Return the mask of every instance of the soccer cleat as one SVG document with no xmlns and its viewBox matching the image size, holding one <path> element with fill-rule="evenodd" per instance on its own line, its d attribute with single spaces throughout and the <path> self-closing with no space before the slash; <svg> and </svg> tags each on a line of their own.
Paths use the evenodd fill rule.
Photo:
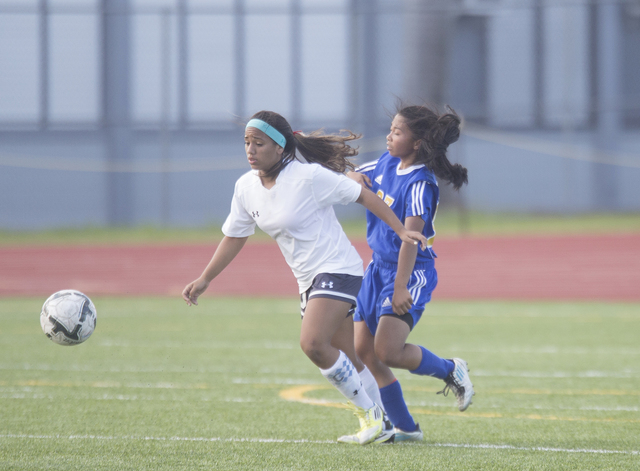
<svg viewBox="0 0 640 471">
<path fill-rule="evenodd" d="M 383 425 L 382 430 L 380 434 L 374 441 L 375 444 L 393 444 L 395 440 L 395 430 L 393 425 L 384 412 L 383 413 Z"/>
<path fill-rule="evenodd" d="M 351 434 L 353 435 L 345 435 L 338 438 L 337 440 L 339 443 L 343 443 L 355 445 L 359 445 L 359 440 L 356 434 Z"/>
<path fill-rule="evenodd" d="M 392 424 L 383 411 L 383 425 L 381 433 L 373 441 L 374 444 L 393 444 L 395 439 L 395 432 L 394 428 Z M 359 445 L 360 443 L 359 439 L 356 433 L 351 435 L 346 435 L 339 437 L 337 441 L 340 443 L 354 444 Z"/>
<path fill-rule="evenodd" d="M 358 417 L 360 424 L 360 430 L 354 435 L 346 435 L 338 438 L 338 442 L 343 443 L 363 445 L 370 444 L 383 434 L 383 417 L 384 413 L 378 405 L 374 404 L 372 408 L 366 410 L 362 408 L 351 405 L 351 408 L 354 409 L 354 414 Z"/>
<path fill-rule="evenodd" d="M 416 430 L 412 432 L 408 432 L 397 428 L 397 426 L 394 430 L 395 434 L 395 442 L 412 441 L 423 441 L 423 433 L 420 427 L 416 422 Z"/>
<path fill-rule="evenodd" d="M 459 411 L 465 411 L 471 403 L 472 396 L 475 395 L 471 381 L 468 374 L 469 368 L 468 370 L 467 362 L 458 358 L 453 358 L 454 365 L 454 369 L 444 380 L 446 384 L 443 390 L 437 393 L 447 396 L 449 389 L 453 391 L 457 399 Z"/>
</svg>

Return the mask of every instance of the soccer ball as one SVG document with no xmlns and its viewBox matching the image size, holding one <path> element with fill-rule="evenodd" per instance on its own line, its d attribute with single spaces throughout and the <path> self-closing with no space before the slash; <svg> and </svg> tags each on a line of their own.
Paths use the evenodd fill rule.
<svg viewBox="0 0 640 471">
<path fill-rule="evenodd" d="M 40 317 L 41 327 L 46 336 L 54 342 L 58 344 L 67 346 L 80 344 L 89 338 L 95 329 L 97 314 L 94 304 L 85 294 L 75 290 L 62 290 L 53 294 L 44 302 Z"/>
</svg>

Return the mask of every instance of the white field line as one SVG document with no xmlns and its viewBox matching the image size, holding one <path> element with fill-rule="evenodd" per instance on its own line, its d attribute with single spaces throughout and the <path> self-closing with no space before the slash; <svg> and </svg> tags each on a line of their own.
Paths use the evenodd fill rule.
<svg viewBox="0 0 640 471">
<path fill-rule="evenodd" d="M 229 398 L 220 397 L 216 395 L 194 399 L 193 397 L 185 397 L 181 395 L 171 396 L 152 396 L 119 394 L 83 395 L 74 394 L 73 400 L 106 401 L 148 402 L 192 402 L 239 403 L 256 403 L 265 401 L 249 398 L 241 398 L 237 397 Z M 3 392 L 0 388 L 0 400 L 45 400 L 59 401 L 61 397 L 51 394 L 47 394 L 13 391 L 15 392 Z"/>
<path fill-rule="evenodd" d="M 38 380 L 23 380 L 11 384 L 0 380 L 0 391 L 4 390 L 8 387 L 16 387 L 25 388 L 22 390 L 30 390 L 43 387 L 84 389 L 88 388 L 95 389 L 117 389 L 121 388 L 158 390 L 213 390 L 216 388 L 207 383 L 189 383 L 167 382 L 135 382 L 103 381 L 84 383 L 86 382 L 60 381 Z M 323 384 L 323 383 L 311 381 L 303 378 L 271 378 L 257 379 L 251 378 L 232 378 L 230 382 L 233 384 L 266 385 L 276 385 L 281 386 L 307 384 Z"/>
<path fill-rule="evenodd" d="M 499 312 L 478 312 L 458 311 L 456 312 L 448 311 L 444 313 L 427 313 L 423 314 L 422 318 L 440 319 L 449 320 L 453 319 L 476 318 L 508 319 L 512 320 L 537 318 L 554 319 L 578 319 L 583 321 L 594 320 L 628 320 L 635 321 L 640 320 L 638 313 L 635 309 L 634 303 L 630 303 L 629 309 L 624 311 L 611 314 L 602 315 L 599 313 L 591 311 L 558 312 L 546 310 L 542 307 L 535 307 L 531 310 L 526 311 L 512 312 L 506 314 Z M 495 303 L 509 304 L 523 304 L 518 301 L 496 301 Z M 568 304 L 563 301 L 555 302 L 540 302 L 540 306 L 544 303 L 549 305 L 556 304 Z M 595 302 L 577 301 L 572 304 L 595 304 Z M 469 301 L 469 303 L 481 303 L 484 301 Z M 442 300 L 442 304 L 453 302 Z M 486 304 L 491 305 L 493 301 L 487 301 Z M 608 304 L 602 301 L 598 304 Z"/>
<path fill-rule="evenodd" d="M 195 342 L 165 341 L 153 342 L 135 341 L 129 341 L 121 339 L 113 339 L 105 338 L 96 343 L 99 347 L 132 348 L 167 348 L 178 349 L 182 348 L 187 349 L 261 349 L 286 350 L 299 349 L 299 343 L 287 341 L 277 342 L 267 340 L 255 342 L 231 342 L 217 341 Z"/>
<path fill-rule="evenodd" d="M 609 407 L 599 406 L 577 406 L 573 407 L 567 406 L 551 406 L 528 403 L 525 406 L 520 403 L 516 406 L 500 405 L 491 405 L 483 404 L 481 409 L 493 409 L 506 411 L 511 410 L 552 410 L 575 411 L 608 412 L 640 412 L 640 407 L 636 406 L 613 406 Z M 425 401 L 406 401 L 407 406 L 412 407 L 431 407 L 436 408 L 451 409 L 452 405 L 449 403 L 440 403 Z"/>
<path fill-rule="evenodd" d="M 116 394 L 103 394 L 99 395 L 74 395 L 74 399 L 98 401 L 165 402 L 192 402 L 196 401 L 203 402 L 246 403 L 257 403 L 266 401 L 249 398 L 221 398 L 217 395 L 197 398 L 180 396 L 151 396 Z M 552 410 L 575 411 L 616 412 L 640 412 L 640 406 L 621 406 L 607 407 L 593 406 L 577 407 L 555 406 L 546 406 L 528 403 L 527 406 L 510 407 L 502 405 L 482 405 L 483 409 L 511 410 L 515 409 L 520 410 Z M 50 394 L 35 393 L 28 391 L 4 391 L 0 387 L 0 399 L 9 400 L 58 400 L 60 397 Z M 416 402 L 407 401 L 408 407 L 427 407 L 451 409 L 452 405 L 448 403 L 439 403 L 423 401 Z"/>
<path fill-rule="evenodd" d="M 555 355 L 559 354 L 574 355 L 640 355 L 640 348 L 635 348 L 627 347 L 617 348 L 597 347 L 593 348 L 581 347 L 573 347 L 571 348 L 548 345 L 549 346 L 526 347 L 517 347 L 517 346 L 501 348 L 472 348 L 460 346 L 450 346 L 446 349 L 453 352 L 475 353 L 490 354 L 550 354 Z"/>
<path fill-rule="evenodd" d="M 0 434 L 0 439 L 31 439 L 54 440 L 84 440 L 107 441 L 112 440 L 135 441 L 163 441 L 206 442 L 253 443 L 272 443 L 295 444 L 303 443 L 316 444 L 337 444 L 332 440 L 320 440 L 261 438 L 236 438 L 206 437 L 152 437 L 84 435 L 43 435 L 21 434 Z M 640 451 L 636 450 L 577 449 L 545 447 L 523 447 L 511 445 L 481 444 L 428 443 L 422 443 L 426 446 L 441 448 L 456 448 L 523 451 L 567 453 L 606 454 L 640 455 Z M 419 444 L 410 444 L 414 446 L 419 446 Z"/>
<path fill-rule="evenodd" d="M 491 371 L 475 369 L 471 372 L 471 376 L 490 377 L 514 377 L 542 379 L 565 378 L 613 378 L 617 379 L 632 378 L 638 378 L 640 372 L 627 370 L 622 372 L 602 371 L 596 371 L 592 370 L 579 372 L 565 372 L 561 371 L 551 372 L 525 371 Z"/>
<path fill-rule="evenodd" d="M 562 347 L 555 345 L 530 346 L 515 346 L 499 348 L 491 347 L 473 347 L 458 345 L 450 345 L 442 349 L 450 352 L 462 354 L 475 354 L 542 355 L 593 355 L 597 356 L 608 355 L 619 356 L 640 355 L 640 348 L 632 347 Z M 128 348 L 147 349 L 151 348 L 164 349 L 182 349 L 189 350 L 194 349 L 215 350 L 244 349 L 289 350 L 299 350 L 299 345 L 294 342 L 245 342 L 240 344 L 231 342 L 196 342 L 188 343 L 167 341 L 161 342 L 131 342 L 120 340 L 104 339 L 96 343 L 98 347 L 111 348 Z M 9 343 L 0 338 L 0 344 Z"/>
<path fill-rule="evenodd" d="M 89 372 L 104 373 L 149 373 L 214 374 L 238 373 L 238 368 L 221 366 L 217 367 L 196 368 L 182 367 L 136 367 L 132 366 L 126 367 L 93 368 L 85 365 L 69 365 L 65 366 L 42 364 L 35 365 L 31 364 L 0 364 L 0 370 L 19 371 Z M 640 372 L 627 369 L 622 371 L 599 371 L 595 370 L 566 372 L 562 371 L 545 372 L 537 371 L 497 371 L 474 369 L 471 376 L 486 377 L 514 377 L 544 379 L 565 378 L 601 378 L 624 379 L 636 378 L 640 376 Z M 258 372 L 266 375 L 277 374 L 293 374 L 299 372 L 294 370 L 264 368 Z M 260 380 L 245 378 L 237 378 L 232 380 L 236 384 L 251 382 L 274 382 L 273 378 Z M 299 384 L 300 379 L 283 380 L 283 384 Z"/>
<path fill-rule="evenodd" d="M 17 363 L 13 364 L 7 363 L 0 363 L 0 370 L 17 371 L 31 371 L 74 372 L 105 373 L 131 373 L 135 374 L 144 373 L 160 373 L 164 374 L 169 373 L 194 374 L 217 374 L 232 373 L 236 374 L 244 370 L 252 372 L 256 371 L 260 374 L 271 375 L 281 375 L 300 374 L 299 369 L 289 368 L 277 368 L 265 366 L 258 369 L 252 368 L 240 368 L 234 365 L 222 366 L 191 367 L 189 366 L 139 366 L 130 365 L 124 366 L 94 367 L 90 365 L 82 364 L 49 364 L 41 363 L 37 364 L 25 363 Z"/>
<path fill-rule="evenodd" d="M 52 364 L 34 364 L 25 363 L 21 364 L 0 364 L 0 370 L 19 371 L 41 371 L 66 372 L 131 373 L 135 374 L 144 373 L 160 373 L 164 374 L 169 373 L 209 374 L 238 372 L 238 369 L 231 366 L 211 366 L 194 368 L 186 366 L 173 366 L 141 367 L 129 366 L 121 367 L 117 366 L 109 367 L 93 367 L 88 365 L 76 364 L 63 366 Z M 269 371 L 264 373 L 270 373 Z"/>
<path fill-rule="evenodd" d="M 592 449 L 572 449 L 545 447 L 521 447 L 509 445 L 477 444 L 449 444 L 445 443 L 441 444 L 435 443 L 437 444 L 425 444 L 426 446 L 435 447 L 463 448 L 476 449 L 504 450 L 525 451 L 551 452 L 564 453 L 606 454 L 617 454 L 640 455 L 640 451 L 634 450 L 614 450 Z"/>
</svg>

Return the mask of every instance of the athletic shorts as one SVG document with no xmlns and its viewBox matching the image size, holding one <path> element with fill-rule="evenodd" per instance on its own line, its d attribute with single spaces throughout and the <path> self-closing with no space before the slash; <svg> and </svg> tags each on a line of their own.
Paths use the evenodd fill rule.
<svg viewBox="0 0 640 471">
<path fill-rule="evenodd" d="M 301 306 L 301 316 L 303 317 L 305 312 L 308 300 L 317 297 L 333 299 L 350 303 L 352 307 L 349 311 L 348 315 L 353 315 L 355 309 L 357 297 L 361 286 L 363 277 L 345 274 L 338 274 L 320 273 L 313 279 L 311 287 L 304 292 L 300 294 Z"/>
<path fill-rule="evenodd" d="M 411 330 L 419 321 L 427 303 L 431 300 L 431 295 L 437 284 L 437 272 L 433 265 L 422 266 L 416 265 L 408 283 L 408 288 L 413 300 L 413 305 L 409 312 L 402 316 L 395 314 L 392 308 L 392 300 L 397 269 L 397 264 L 386 263 L 376 259 L 370 263 L 365 272 L 363 283 L 357 299 L 357 306 L 353 321 L 364 321 L 374 336 L 381 316 L 390 315 L 399 317 L 409 325 Z"/>
</svg>

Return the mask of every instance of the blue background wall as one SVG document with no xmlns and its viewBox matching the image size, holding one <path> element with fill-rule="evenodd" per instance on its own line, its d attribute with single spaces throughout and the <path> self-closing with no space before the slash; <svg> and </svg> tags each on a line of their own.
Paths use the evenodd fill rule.
<svg viewBox="0 0 640 471">
<path fill-rule="evenodd" d="M 241 123 L 258 109 L 271 109 L 285 115 L 296 129 L 308 131 L 321 127 L 333 132 L 346 127 L 362 134 L 360 162 L 375 158 L 384 150 L 384 139 L 396 98 L 426 98 L 416 86 L 415 63 L 424 62 L 430 44 L 421 38 L 412 16 L 440 14 L 433 2 L 384 0 L 238 0 L 216 1 L 158 0 L 32 0 L 0 2 L 0 229 L 152 224 L 196 226 L 224 221 L 236 178 L 248 169 L 243 153 Z M 577 213 L 596 211 L 640 211 L 640 9 L 632 2 L 570 2 L 558 3 L 467 0 L 463 2 L 446 2 L 445 66 L 439 75 L 446 87 L 440 101 L 451 104 L 465 119 L 462 138 L 449 149 L 450 158 L 469 167 L 469 185 L 459 194 L 468 209 L 482 211 Z M 339 208 L 342 217 L 361 217 L 360 208 Z M 444 191 L 443 204 L 454 202 L 450 192 Z"/>
</svg>

